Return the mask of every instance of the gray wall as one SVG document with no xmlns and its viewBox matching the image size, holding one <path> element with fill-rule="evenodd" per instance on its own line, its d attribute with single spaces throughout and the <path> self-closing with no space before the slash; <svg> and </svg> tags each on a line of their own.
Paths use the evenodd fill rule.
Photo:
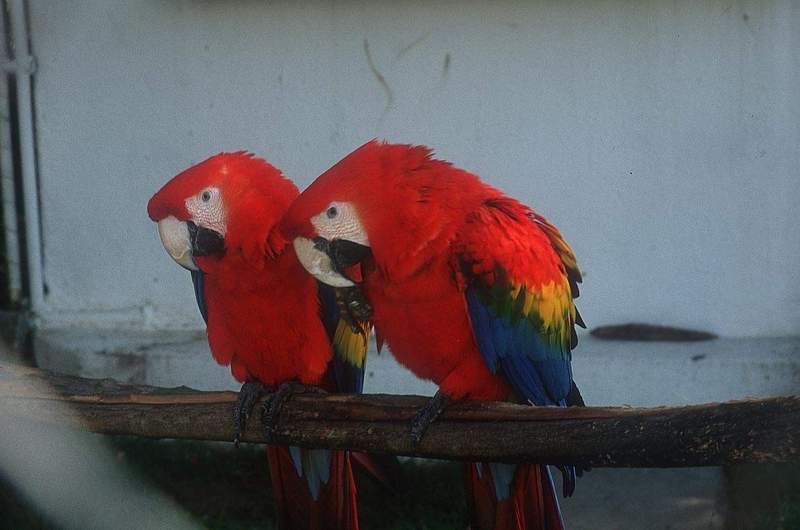
<svg viewBox="0 0 800 530">
<path fill-rule="evenodd" d="M 800 3 L 789 1 L 524 2 L 501 4 L 365 2 L 287 2 L 122 0 L 30 1 L 32 46 L 39 63 L 35 87 L 47 286 L 44 327 L 84 324 L 163 328 L 200 326 L 187 275 L 168 259 L 145 212 L 146 199 L 177 171 L 220 150 L 248 148 L 266 157 L 303 186 L 353 148 L 373 137 L 430 145 L 445 157 L 537 208 L 560 226 L 577 252 L 586 275 L 580 309 L 591 325 L 637 320 L 705 328 L 727 336 L 788 335 L 800 330 L 800 239 L 794 207 L 800 197 Z"/>
</svg>

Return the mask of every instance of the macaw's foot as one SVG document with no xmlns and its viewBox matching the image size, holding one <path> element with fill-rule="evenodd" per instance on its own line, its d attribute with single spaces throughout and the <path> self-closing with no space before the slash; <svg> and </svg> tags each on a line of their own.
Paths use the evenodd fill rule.
<svg viewBox="0 0 800 530">
<path fill-rule="evenodd" d="M 569 498 L 574 490 L 576 479 L 582 477 L 584 473 L 591 471 L 591 467 L 586 465 L 579 465 L 575 466 L 558 466 L 564 477 L 563 486 L 564 484 L 564 496 Z M 586 405 L 579 389 L 575 382 L 573 381 L 569 392 L 565 400 L 568 407 L 585 407 Z"/>
<path fill-rule="evenodd" d="M 373 313 L 373 309 L 367 301 L 359 285 L 351 287 L 337 288 L 334 291 L 337 304 L 339 307 L 341 318 L 343 318 L 355 333 L 362 334 L 366 333 L 363 323 L 372 319 Z"/>
<path fill-rule="evenodd" d="M 254 381 L 248 381 L 243 384 L 237 398 L 234 410 L 234 425 L 235 431 L 233 443 L 237 448 L 240 443 L 242 434 L 246 429 L 246 424 L 258 399 L 263 395 L 268 392 L 268 388 L 260 382 Z"/>
<path fill-rule="evenodd" d="M 266 438 L 269 444 L 273 441 L 278 421 L 283 404 L 292 396 L 298 394 L 327 394 L 327 392 L 319 387 L 304 385 L 297 382 L 293 381 L 281 384 L 273 394 L 264 402 L 262 410 L 262 424 Z"/>
<path fill-rule="evenodd" d="M 450 402 L 450 399 L 439 390 L 433 397 L 423 408 L 420 409 L 411 422 L 411 433 L 412 447 L 416 448 L 431 423 L 437 418 Z"/>
<path fill-rule="evenodd" d="M 570 465 L 558 465 L 557 468 L 561 472 L 563 480 L 562 479 L 563 497 L 566 498 L 571 497 L 575 489 L 577 472 L 575 467 Z"/>
</svg>

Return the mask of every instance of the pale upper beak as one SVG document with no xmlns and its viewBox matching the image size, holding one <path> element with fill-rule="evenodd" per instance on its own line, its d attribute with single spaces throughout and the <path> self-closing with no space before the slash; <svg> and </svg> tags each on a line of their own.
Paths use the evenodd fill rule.
<svg viewBox="0 0 800 530">
<path fill-rule="evenodd" d="M 356 284 L 337 271 L 329 255 L 323 250 L 318 247 L 313 240 L 303 237 L 298 237 L 293 240 L 293 245 L 297 256 L 300 262 L 307 271 L 320 281 L 334 287 L 350 287 Z"/>
<path fill-rule="evenodd" d="M 195 271 L 199 270 L 192 257 L 192 246 L 188 226 L 186 222 L 180 221 L 173 216 L 168 216 L 158 222 L 158 230 L 162 243 L 170 257 L 180 265 L 188 270 Z"/>
</svg>

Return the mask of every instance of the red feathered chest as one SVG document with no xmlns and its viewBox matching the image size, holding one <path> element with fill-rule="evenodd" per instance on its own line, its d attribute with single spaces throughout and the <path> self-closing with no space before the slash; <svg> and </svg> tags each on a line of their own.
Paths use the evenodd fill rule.
<svg viewBox="0 0 800 530">
<path fill-rule="evenodd" d="M 208 340 L 214 357 L 220 364 L 229 365 L 235 378 L 240 381 L 255 379 L 267 385 L 276 385 L 289 380 L 298 380 L 305 384 L 319 384 L 325 372 L 333 351 L 321 320 L 316 281 L 303 270 L 291 249 L 275 258 L 255 264 L 249 261 L 227 257 L 212 264 L 202 264 L 206 274 L 205 293 L 208 310 Z"/>
<path fill-rule="evenodd" d="M 389 281 L 379 270 L 370 271 L 364 284 L 365 294 L 373 305 L 376 335 L 385 341 L 398 361 L 420 378 L 434 381 L 444 393 L 454 398 L 504 400 L 512 393 L 502 378 L 491 373 L 483 361 L 474 339 L 463 290 L 457 283 L 448 255 L 441 255 L 431 261 L 421 270 L 405 279 Z"/>
</svg>

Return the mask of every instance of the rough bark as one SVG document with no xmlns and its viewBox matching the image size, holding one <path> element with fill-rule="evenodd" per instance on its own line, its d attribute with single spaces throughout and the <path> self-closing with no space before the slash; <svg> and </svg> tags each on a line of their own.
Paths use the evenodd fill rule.
<svg viewBox="0 0 800 530">
<path fill-rule="evenodd" d="M 464 402 L 451 405 L 431 427 L 415 450 L 410 446 L 409 421 L 428 398 L 417 396 L 383 395 L 299 395 L 291 398 L 281 410 L 276 442 L 309 447 L 346 448 L 376 452 L 458 460 L 563 463 L 580 463 L 597 467 L 664 467 L 716 465 L 745 462 L 783 462 L 800 460 L 800 398 L 780 397 L 676 407 L 638 408 L 602 407 L 572 408 L 535 407 L 493 402 Z M 54 374 L 34 369 L 0 363 L 0 417 L 13 416 L 58 425 L 72 424 L 98 433 L 147 437 L 229 441 L 233 438 L 232 410 L 237 394 L 230 392 L 201 392 L 184 387 L 168 388 L 121 384 L 109 379 L 95 380 Z M 257 413 L 248 426 L 242 441 L 265 443 Z"/>
</svg>

